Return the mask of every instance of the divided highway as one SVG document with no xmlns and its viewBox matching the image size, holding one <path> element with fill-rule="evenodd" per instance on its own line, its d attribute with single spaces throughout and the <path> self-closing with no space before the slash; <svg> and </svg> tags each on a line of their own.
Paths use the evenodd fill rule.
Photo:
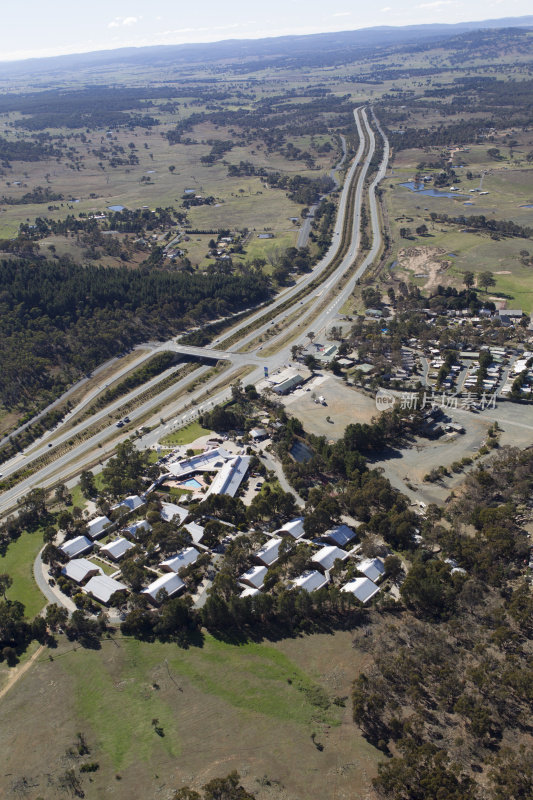
<svg viewBox="0 0 533 800">
<path fill-rule="evenodd" d="M 280 293 L 273 302 L 242 321 L 208 347 L 195 347 L 181 344 L 173 340 L 159 344 L 150 343 L 150 351 L 140 357 L 139 362 L 158 352 L 173 351 L 192 356 L 228 362 L 225 385 L 223 373 L 208 380 L 193 392 L 171 401 L 185 386 L 208 372 L 209 367 L 202 366 L 128 413 L 133 425 L 140 419 L 144 425 L 158 425 L 161 413 L 167 418 L 183 413 L 184 408 L 200 398 L 208 398 L 203 404 L 204 409 L 225 400 L 231 394 L 231 374 L 241 367 L 253 367 L 245 381 L 254 383 L 261 379 L 265 365 L 271 372 L 288 362 L 291 345 L 304 343 L 308 327 L 304 320 L 312 318 L 313 330 L 319 330 L 333 320 L 354 289 L 357 281 L 374 261 L 382 245 L 382 240 L 375 189 L 385 173 L 389 155 L 388 142 L 372 111 L 374 122 L 384 143 L 383 157 L 378 172 L 368 188 L 372 234 L 372 247 L 360 266 L 346 279 L 358 255 L 360 244 L 360 220 L 368 170 L 376 148 L 375 137 L 364 108 L 354 110 L 354 117 L 359 136 L 358 150 L 346 176 L 340 199 L 331 245 L 327 253 L 311 272 Z M 115 420 L 110 424 L 54 461 L 18 483 L 0 496 L 0 515 L 10 510 L 34 486 L 49 486 L 66 479 L 100 458 L 106 458 L 118 442 L 130 434 L 116 436 Z M 51 439 L 50 433 L 1 468 L 5 477 L 30 464 L 34 459 L 49 452 L 48 442 L 52 440 L 54 446 L 68 441 L 125 404 L 151 386 L 155 386 L 167 376 L 178 372 L 184 366 L 179 364 L 67 431 L 65 422 Z M 258 352 L 244 353 L 240 351 L 277 323 L 283 328 L 263 346 L 270 350 L 280 340 L 280 351 L 267 357 Z M 346 251 L 339 263 L 322 284 L 305 295 L 304 291 L 330 268 L 342 249 L 345 223 L 351 233 Z M 138 447 L 153 445 L 164 431 L 157 429 L 138 440 Z M 145 418 L 165 401 L 164 412 L 158 411 L 154 420 Z M 287 326 L 286 320 L 301 307 L 302 314 Z M 351 220 L 346 220 L 349 208 L 353 209 Z M 232 343 L 225 349 L 224 342 L 231 339 Z M 85 397 L 79 406 L 85 406 L 88 402 Z M 244 336 L 235 339 L 240 330 Z"/>
</svg>

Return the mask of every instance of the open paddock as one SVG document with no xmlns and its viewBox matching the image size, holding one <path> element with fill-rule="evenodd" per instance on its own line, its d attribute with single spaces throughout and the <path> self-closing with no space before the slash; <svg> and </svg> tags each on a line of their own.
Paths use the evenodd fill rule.
<svg viewBox="0 0 533 800">
<path fill-rule="evenodd" d="M 118 637 L 103 641 L 101 651 L 86 650 L 61 639 L 57 651 L 44 653 L 4 698 L 0 710 L 0 744 L 4 758 L 0 787 L 5 798 L 16 798 L 18 785 L 25 779 L 34 787 L 26 797 L 56 800 L 60 776 L 86 762 L 99 763 L 99 771 L 79 776 L 87 797 L 104 797 L 110 790 L 114 798 L 165 796 L 186 783 L 198 789 L 205 782 L 237 768 L 246 787 L 260 800 L 277 797 L 287 800 L 308 800 L 311 780 L 314 794 L 325 800 L 358 796 L 373 798 L 371 783 L 379 754 L 361 736 L 351 720 L 349 699 L 344 709 L 331 702 L 336 697 L 348 697 L 352 681 L 362 666 L 362 655 L 352 647 L 352 633 L 307 636 L 275 644 L 229 645 L 207 636 L 202 645 L 183 650 L 174 644 L 146 643 Z M 77 753 L 78 733 L 82 734 L 90 752 L 81 758 Z M 324 748 L 319 751 L 310 735 Z M 272 786 L 260 781 L 266 775 Z"/>
</svg>

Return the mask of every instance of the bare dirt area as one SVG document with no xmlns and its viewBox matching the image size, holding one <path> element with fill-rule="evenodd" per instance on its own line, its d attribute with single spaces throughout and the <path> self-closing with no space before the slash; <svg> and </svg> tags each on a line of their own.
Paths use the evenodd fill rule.
<svg viewBox="0 0 533 800">
<path fill-rule="evenodd" d="M 436 441 L 418 437 L 410 447 L 393 451 L 390 456 L 373 462 L 372 467 L 383 469 L 385 475 L 394 487 L 406 494 L 412 499 L 425 502 L 442 504 L 454 486 L 459 484 L 464 478 L 464 473 L 458 473 L 441 483 L 432 483 L 424 482 L 424 477 L 433 469 L 442 465 L 447 467 L 466 456 L 473 457 L 478 451 L 486 437 L 488 429 L 491 423 L 477 416 L 472 416 L 467 423 L 462 416 L 459 422 L 466 427 L 466 434 L 457 434 L 449 438 L 442 437 Z"/>
<path fill-rule="evenodd" d="M 398 254 L 398 268 L 414 274 L 414 277 L 425 281 L 422 288 L 426 290 L 431 290 L 436 288 L 439 284 L 443 284 L 446 270 L 450 267 L 450 262 L 442 259 L 446 251 L 441 248 L 436 248 L 428 246 L 418 246 L 401 250 Z"/>
<path fill-rule="evenodd" d="M 524 447 L 533 445 L 533 407 L 506 402 L 500 402 L 496 407 L 475 415 L 466 411 L 447 409 L 447 413 L 454 421 L 465 427 L 465 433 L 442 437 L 436 440 L 430 440 L 418 437 L 412 446 L 401 450 L 394 451 L 387 457 L 373 462 L 372 466 L 382 468 L 386 477 L 390 480 L 391 484 L 415 500 L 421 500 L 427 504 L 432 503 L 442 504 L 453 490 L 464 480 L 464 472 L 452 473 L 438 483 L 424 482 L 424 478 L 431 470 L 440 466 L 449 467 L 466 456 L 474 457 L 485 442 L 489 427 L 497 422 L 500 429 L 499 446 Z"/>
<path fill-rule="evenodd" d="M 298 417 L 306 430 L 313 434 L 326 436 L 328 439 L 337 440 L 342 437 L 347 426 L 354 423 L 369 423 L 376 414 L 376 406 L 373 398 L 348 385 L 341 379 L 326 373 L 318 375 L 310 381 L 304 387 L 281 399 L 288 413 Z M 315 402 L 322 395 L 327 405 Z"/>
</svg>

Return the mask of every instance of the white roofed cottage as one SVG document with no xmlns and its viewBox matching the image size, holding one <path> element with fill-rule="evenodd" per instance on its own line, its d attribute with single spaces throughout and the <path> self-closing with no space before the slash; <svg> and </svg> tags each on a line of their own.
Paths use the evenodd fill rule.
<svg viewBox="0 0 533 800">
<path fill-rule="evenodd" d="M 268 567 L 275 563 L 279 556 L 279 547 L 282 541 L 282 538 L 272 538 L 263 545 L 263 547 L 255 553 L 254 557 L 264 565 Z"/>
<path fill-rule="evenodd" d="M 192 522 L 184 525 L 185 530 L 190 534 L 194 543 L 196 544 L 200 543 L 203 537 L 204 533 L 204 527 L 195 522 Z"/>
<path fill-rule="evenodd" d="M 293 588 L 301 588 L 309 592 L 315 591 L 322 588 L 327 585 L 329 579 L 320 572 L 316 570 L 308 570 L 303 573 L 293 581 Z"/>
<path fill-rule="evenodd" d="M 351 528 L 344 524 L 341 524 L 325 532 L 322 538 L 334 545 L 341 547 L 343 547 L 356 538 L 356 533 Z"/>
<path fill-rule="evenodd" d="M 144 532 L 149 532 L 152 530 L 152 526 L 150 524 L 147 520 L 142 520 L 131 524 L 124 529 L 132 538 L 137 538 L 138 534 Z"/>
<path fill-rule="evenodd" d="M 177 573 L 180 569 L 195 563 L 200 554 L 198 550 L 191 546 L 179 552 L 178 553 L 162 562 L 160 566 L 163 571 Z"/>
<path fill-rule="evenodd" d="M 364 574 L 366 577 L 375 582 L 379 580 L 385 574 L 385 569 L 383 560 L 379 558 L 369 558 L 360 562 L 357 566 L 358 571 Z"/>
<path fill-rule="evenodd" d="M 264 566 L 253 566 L 239 577 L 239 582 L 247 584 L 259 590 L 263 585 L 267 572 L 267 568 Z"/>
<path fill-rule="evenodd" d="M 369 601 L 372 597 L 380 591 L 379 587 L 368 578 L 364 577 L 360 577 L 354 579 L 342 587 L 341 591 L 352 593 L 360 602 L 365 603 Z"/>
<path fill-rule="evenodd" d="M 104 604 L 108 604 L 112 595 L 118 591 L 127 591 L 128 587 L 124 584 L 106 575 L 100 575 L 92 578 L 85 586 L 85 592 L 92 595 L 97 600 Z"/>
<path fill-rule="evenodd" d="M 291 535 L 295 539 L 300 539 L 304 534 L 304 517 L 299 517 L 291 520 L 286 523 L 279 529 L 274 533 L 280 535 L 287 534 Z"/>
<path fill-rule="evenodd" d="M 184 522 L 189 513 L 185 508 L 173 503 L 168 503 L 164 502 L 161 507 L 161 516 L 163 520 L 169 522 L 174 520 L 177 518 L 180 524 Z"/>
<path fill-rule="evenodd" d="M 92 562 L 84 558 L 75 558 L 68 562 L 61 570 L 61 574 L 79 584 L 84 583 L 87 579 L 99 574 L 102 574 L 102 570 Z"/>
<path fill-rule="evenodd" d="M 311 557 L 311 560 L 320 568 L 324 570 L 330 570 L 337 559 L 345 560 L 349 557 L 347 552 L 333 545 L 329 545 L 322 548 Z"/>
<path fill-rule="evenodd" d="M 177 574 L 173 572 L 171 572 L 160 577 L 149 585 L 149 586 L 141 592 L 148 596 L 153 602 L 158 603 L 158 595 L 162 590 L 166 591 L 170 598 L 185 588 L 185 584 Z"/>
<path fill-rule="evenodd" d="M 135 547 L 128 539 L 121 537 L 100 548 L 100 552 L 104 555 L 106 555 L 115 561 L 119 561 L 129 550 Z"/>
<path fill-rule="evenodd" d="M 75 558 L 91 550 L 95 544 L 86 536 L 79 536 L 72 539 L 65 541 L 59 548 L 62 552 L 70 558 Z"/>
<path fill-rule="evenodd" d="M 132 512 L 145 505 L 145 500 L 137 495 L 132 495 L 125 498 L 119 503 L 113 506 L 112 510 L 120 510 L 124 512 Z"/>
<path fill-rule="evenodd" d="M 88 522 L 87 526 L 88 530 L 88 535 L 92 540 L 102 537 L 105 533 L 108 527 L 112 524 L 108 517 L 104 515 L 105 516 L 100 516 Z"/>
</svg>

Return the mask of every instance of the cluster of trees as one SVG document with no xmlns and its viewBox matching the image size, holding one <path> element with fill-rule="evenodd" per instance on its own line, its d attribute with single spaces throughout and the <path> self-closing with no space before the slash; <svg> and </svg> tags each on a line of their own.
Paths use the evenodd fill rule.
<svg viewBox="0 0 533 800">
<path fill-rule="evenodd" d="M 25 617 L 25 605 L 19 601 L 6 599 L 6 592 L 11 584 L 11 577 L 5 574 L 0 574 L 0 595 L 4 598 L 0 600 L 0 661 L 4 661 L 10 666 L 16 664 L 19 656 L 34 638 L 43 643 L 47 640 L 47 630 L 45 621 L 41 616 L 30 622 Z"/>
<path fill-rule="evenodd" d="M 529 80 L 500 80 L 496 77 L 476 75 L 475 76 L 457 77 L 447 84 L 426 89 L 423 97 L 430 98 L 437 97 L 439 107 L 445 99 L 451 97 L 451 101 L 446 106 L 450 106 L 454 109 L 454 113 L 460 113 L 466 111 L 470 113 L 493 113 L 498 121 L 522 113 L 530 107 L 533 81 Z M 521 31 L 507 31 L 514 38 L 521 39 Z M 492 38 L 494 33 L 485 32 L 487 38 Z M 516 123 L 509 121 L 510 127 Z"/>
<path fill-rule="evenodd" d="M 144 478 L 153 479 L 157 478 L 159 471 L 158 467 L 149 461 L 150 451 L 137 449 L 131 439 L 127 439 L 117 445 L 114 456 L 108 460 L 102 472 L 102 477 L 104 489 L 112 498 L 121 498 L 128 495 L 138 493 L 145 484 Z"/>
<path fill-rule="evenodd" d="M 427 307 L 437 311 L 456 310 L 469 310 L 474 314 L 478 313 L 481 308 L 485 308 L 492 311 L 496 309 L 493 302 L 480 299 L 476 291 L 469 287 L 463 290 L 459 290 L 454 287 L 445 287 L 439 284 L 432 295 L 427 298 Z M 487 286 L 488 277 L 484 278 L 481 275 L 477 278 L 481 285 Z"/>
<path fill-rule="evenodd" d="M 255 796 L 243 788 L 240 782 L 240 775 L 235 770 L 224 778 L 216 778 L 210 781 L 202 787 L 202 794 L 186 786 L 183 787 L 174 793 L 172 800 L 255 800 Z"/>
<path fill-rule="evenodd" d="M 438 523 L 438 516 L 431 512 L 423 526 L 428 549 L 418 550 L 399 592 L 407 608 L 396 622 L 378 622 L 370 641 L 363 643 L 358 633 L 355 643 L 370 651 L 370 668 L 356 678 L 352 695 L 354 718 L 367 737 L 387 754 L 393 742 L 396 755 L 381 765 L 375 784 L 379 796 L 400 800 L 437 795 L 462 800 L 529 796 L 533 788 L 533 760 L 524 748 L 529 733 L 532 677 L 530 656 L 533 631 L 533 601 L 524 570 L 529 543 L 522 527 L 524 506 L 531 509 L 532 453 L 508 448 L 468 475 L 462 498 L 451 505 L 446 528 Z M 440 557 L 434 556 L 434 543 L 443 551 Z"/>
<path fill-rule="evenodd" d="M 282 588 L 271 594 L 264 593 L 240 599 L 239 594 L 242 590 L 235 579 L 226 571 L 221 571 L 217 575 L 204 606 L 198 611 L 193 608 L 189 598 L 160 598 L 163 602 L 158 610 L 151 608 L 143 598 L 138 598 L 121 625 L 121 631 L 126 635 L 145 640 L 175 641 L 182 645 L 199 638 L 201 626 L 214 635 L 259 640 L 264 637 L 286 637 L 305 631 L 331 630 L 355 627 L 365 618 L 365 612 L 352 595 L 334 588 L 325 588 L 312 593 L 301 590 Z"/>
<path fill-rule="evenodd" d="M 468 572 L 496 587 L 500 587 L 519 576 L 527 557 L 529 546 L 517 510 L 522 503 L 530 505 L 530 494 L 532 486 L 531 473 L 533 458 L 528 450 L 522 451 L 512 448 L 503 448 L 489 462 L 470 472 L 466 478 L 465 487 L 467 494 L 463 502 L 454 504 L 452 513 L 457 524 L 447 530 L 438 530 L 439 538 L 448 553 Z M 465 530 L 466 525 L 474 525 L 475 533 L 472 537 Z"/>
<path fill-rule="evenodd" d="M 276 636 L 283 638 L 304 631 L 308 632 L 350 628 L 359 624 L 365 617 L 365 612 L 352 594 L 333 588 L 326 588 L 310 593 L 304 590 L 290 589 L 280 589 L 274 594 L 263 593 L 249 597 L 241 598 L 232 593 L 232 581 L 226 581 L 229 585 L 226 594 L 222 590 L 222 581 L 218 581 L 217 592 L 212 592 L 201 610 L 201 622 L 206 629 L 215 634 L 231 634 L 246 638 L 257 639 Z"/>
<path fill-rule="evenodd" d="M 321 258 L 327 251 L 331 243 L 331 238 L 335 222 L 336 210 L 334 203 L 326 198 L 323 198 L 316 209 L 312 225 L 313 229 L 310 235 L 311 240 L 317 244 L 318 248 L 318 258 Z"/>
<path fill-rule="evenodd" d="M 38 138 L 32 141 L 22 139 L 10 140 L 0 137 L 0 160 L 4 163 L 8 163 L 14 161 L 33 162 L 61 156 L 61 152 L 53 147 L 45 141 Z"/>
<path fill-rule="evenodd" d="M 3 196 L 0 201 L 7 205 L 21 205 L 28 204 L 49 203 L 62 201 L 64 198 L 63 194 L 52 191 L 50 188 L 38 186 L 31 191 L 26 193 L 19 198 L 16 198 Z"/>
<path fill-rule="evenodd" d="M 4 253 L 9 253 L 25 258 L 34 256 L 39 252 L 40 248 L 38 243 L 27 238 L 24 234 L 11 239 L 0 239 L 0 251 Z"/>
<path fill-rule="evenodd" d="M 405 127 L 401 129 L 392 128 L 394 117 L 389 120 L 389 115 L 380 108 L 378 112 L 381 120 L 385 125 L 390 144 L 397 151 L 405 149 L 449 146 L 458 142 L 465 143 L 472 143 L 481 142 L 485 133 L 491 126 L 491 121 L 486 119 L 476 119 L 450 123 L 442 122 L 434 129 L 415 127 Z"/>
<path fill-rule="evenodd" d="M 56 426 L 63 418 L 65 414 L 71 408 L 69 401 L 62 408 L 54 409 L 46 413 L 36 421 L 15 435 L 11 435 L 6 443 L 0 449 L 0 463 L 7 461 L 44 434 L 48 430 Z M 30 412 L 19 420 L 21 426 L 33 417 L 33 413 Z"/>
<path fill-rule="evenodd" d="M 35 131 L 40 131 L 46 128 L 75 128 L 92 129 L 122 126 L 132 127 L 137 126 L 150 127 L 158 124 L 158 120 L 146 114 L 138 113 L 153 107 L 153 99 L 176 96 L 176 88 L 170 87 L 149 89 L 145 88 L 93 86 L 75 90 L 51 89 L 40 92 L 29 92 L 9 95 L 2 98 L 0 105 L 0 112 L 17 111 L 23 116 L 15 121 L 15 127 Z"/>
<path fill-rule="evenodd" d="M 333 180 L 328 176 L 323 176 L 316 178 L 311 178 L 304 176 L 297 175 L 291 176 L 286 174 L 276 173 L 269 173 L 268 178 L 269 186 L 282 189 L 288 192 L 288 197 L 296 203 L 308 206 L 318 202 L 321 195 L 329 193 L 334 188 L 335 184 Z"/>
<path fill-rule="evenodd" d="M 41 525 L 47 525 L 50 521 L 49 513 L 46 504 L 46 499 L 44 490 L 40 489 L 34 489 L 19 502 L 17 516 L 9 516 L 4 520 L 0 526 L 0 555 L 4 555 L 10 543 L 14 541 L 26 530 L 33 532 Z"/>
<path fill-rule="evenodd" d="M 431 212 L 432 221 L 437 221 L 443 223 L 452 223 L 478 230 L 486 230 L 491 233 L 503 236 L 510 236 L 522 238 L 533 238 L 533 228 L 520 226 L 511 220 L 499 220 L 486 218 L 484 215 L 472 215 L 467 217 L 463 215 L 452 217 L 444 213 Z"/>
<path fill-rule="evenodd" d="M 43 238 L 52 234 L 66 236 L 70 233 L 85 233 L 90 234 L 100 230 L 112 230 L 119 233 L 141 235 L 158 230 L 164 230 L 172 227 L 177 223 L 183 223 L 186 219 L 186 215 L 172 207 L 158 207 L 154 210 L 144 209 L 114 211 L 107 211 L 104 219 L 97 219 L 82 212 L 78 217 L 68 213 L 63 219 L 56 219 L 38 216 L 35 220 L 34 224 L 22 223 L 19 228 L 19 235 L 35 238 Z"/>
<path fill-rule="evenodd" d="M 257 168 L 250 162 L 241 161 L 238 165 L 228 165 L 228 176 L 232 177 L 256 175 L 264 177 L 270 187 L 282 189 L 288 192 L 288 197 L 295 202 L 309 206 L 317 202 L 321 195 L 327 194 L 335 188 L 335 182 L 328 176 L 313 178 L 297 175 L 291 175 L 268 171 L 262 167 Z"/>
<path fill-rule="evenodd" d="M 201 157 L 201 163 L 210 165 L 221 159 L 225 154 L 233 149 L 235 143 L 231 140 L 225 140 L 213 139 L 206 142 L 211 148 L 210 153 Z"/>
<path fill-rule="evenodd" d="M 246 308 L 266 299 L 269 294 L 268 280 L 260 275 L 188 274 L 156 271 L 146 274 L 122 268 L 81 267 L 61 259 L 56 262 L 0 261 L 0 280 L 2 285 L 0 333 L 0 400 L 9 408 L 24 408 L 59 394 L 70 380 L 93 369 L 97 364 L 139 342 L 153 337 L 166 338 L 181 327 Z"/>
<path fill-rule="evenodd" d="M 528 797 L 533 786 L 533 760 L 521 749 L 527 738 L 532 674 L 529 660 L 531 628 L 523 625 L 513 614 L 516 605 L 531 616 L 532 602 L 523 585 L 513 591 L 509 586 L 509 602 L 474 578 L 455 578 L 454 604 L 443 614 L 420 620 L 413 619 L 407 611 L 393 624 L 376 623 L 370 645 L 371 667 L 356 679 L 352 695 L 354 719 L 369 739 L 390 756 L 389 746 L 394 743 L 396 755 L 381 764 L 375 786 L 380 796 L 400 800 L 433 796 L 435 791 L 444 797 L 464 800 L 485 797 L 495 800 L 505 797 Z M 446 565 L 424 574 L 418 569 L 409 590 L 401 593 L 410 600 L 414 583 L 418 583 L 417 596 L 432 595 L 435 590 L 435 573 Z M 488 773 L 489 781 L 481 787 L 478 776 Z M 438 600 L 433 596 L 432 602 L 437 609 Z"/>
<path fill-rule="evenodd" d="M 198 125 L 208 122 L 216 126 L 231 127 L 235 138 L 240 135 L 247 142 L 259 139 L 264 141 L 268 152 L 285 150 L 286 144 L 285 137 L 304 135 L 323 134 L 334 128 L 344 129 L 353 127 L 353 105 L 349 94 L 341 97 L 328 93 L 303 99 L 298 93 L 299 102 L 289 102 L 296 97 L 295 91 L 291 89 L 277 96 L 262 97 L 251 104 L 251 108 L 244 105 L 237 109 L 221 108 L 193 113 L 179 121 L 177 125 L 165 134 L 171 145 L 180 142 L 188 143 L 184 135 L 192 131 Z M 299 157 L 304 158 L 306 154 L 301 153 Z"/>
<path fill-rule="evenodd" d="M 286 419 L 285 427 L 275 436 L 276 447 L 290 478 L 300 491 L 307 493 L 309 489 L 316 481 L 316 474 L 321 473 L 328 477 L 350 479 L 367 470 L 365 456 L 378 452 L 389 446 L 400 444 L 409 436 L 412 424 L 399 409 L 395 409 L 389 414 L 382 415 L 375 423 L 356 423 L 348 425 L 342 438 L 335 443 L 331 443 L 324 437 L 318 437 L 305 433 L 299 419 Z M 296 440 L 304 440 L 313 454 L 313 458 L 305 462 L 292 461 L 287 458 Z"/>
</svg>

